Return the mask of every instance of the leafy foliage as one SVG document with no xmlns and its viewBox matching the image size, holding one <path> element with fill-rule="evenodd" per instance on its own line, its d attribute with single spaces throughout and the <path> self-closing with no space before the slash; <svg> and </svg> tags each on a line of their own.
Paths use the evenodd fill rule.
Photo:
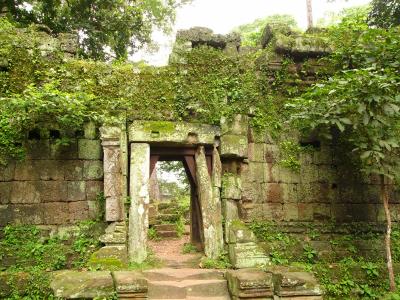
<svg viewBox="0 0 400 300">
<path fill-rule="evenodd" d="M 369 23 L 376 26 L 385 28 L 389 28 L 395 26 L 400 25 L 400 0 L 373 0 L 371 4 L 372 5 L 372 9 L 369 15 Z"/>
<path fill-rule="evenodd" d="M 337 37 L 344 36 L 339 43 L 335 44 L 338 48 L 332 58 L 334 65 L 341 65 L 342 69 L 327 80 L 317 84 L 300 98 L 287 106 L 295 109 L 292 119 L 302 131 L 309 131 L 318 130 L 319 134 L 329 139 L 335 134 L 341 133 L 341 136 L 346 136 L 345 140 L 352 145 L 353 151 L 362 165 L 362 170 L 369 174 L 381 174 L 392 178 L 396 176 L 398 163 L 396 156 L 399 146 L 399 137 L 400 97 L 399 88 L 400 80 L 398 73 L 400 51 L 399 28 L 393 28 L 389 30 L 375 29 L 369 29 L 360 34 L 356 32 L 351 32 L 340 26 L 347 26 L 346 23 L 335 28 Z"/>
<path fill-rule="evenodd" d="M 86 56 L 96 59 L 107 59 L 107 47 L 111 48 L 111 55 L 118 59 L 127 58 L 128 50 L 132 51 L 136 50 L 142 45 L 150 42 L 152 30 L 156 27 L 168 31 L 175 18 L 175 8 L 187 1 L 173 0 L 168 1 L 154 0 L 149 0 L 137 2 L 128 0 L 99 0 L 81 1 L 77 0 L 61 1 L 48 0 L 40 1 L 3 1 L 0 5 L 0 10 L 7 9 L 9 18 L 25 26 L 33 23 L 47 26 L 54 35 L 65 32 L 80 32 L 82 53 Z"/>
<path fill-rule="evenodd" d="M 257 19 L 251 23 L 241 25 L 233 30 L 241 34 L 242 40 L 242 45 L 249 46 L 256 46 L 260 44 L 261 38 L 264 28 L 268 25 L 279 28 L 280 27 L 290 28 L 294 30 L 298 29 L 297 23 L 293 16 L 289 15 L 281 15 L 277 14 L 277 15 L 268 16 L 264 18 Z"/>
</svg>

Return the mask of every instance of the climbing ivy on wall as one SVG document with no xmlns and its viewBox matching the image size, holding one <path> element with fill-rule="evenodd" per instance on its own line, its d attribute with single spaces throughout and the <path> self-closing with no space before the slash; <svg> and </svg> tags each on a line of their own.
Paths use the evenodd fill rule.
<svg viewBox="0 0 400 300">
<path fill-rule="evenodd" d="M 286 70 L 291 61 L 285 61 L 283 69 L 275 72 L 280 81 L 272 82 L 264 79 L 272 76 L 271 72 L 259 58 L 271 53 L 271 48 L 239 56 L 229 55 L 219 50 L 204 46 L 179 54 L 185 63 L 173 63 L 165 67 L 153 67 L 128 63 L 108 63 L 72 58 L 66 59 L 63 53 L 51 48 L 51 39 L 44 33 L 33 27 L 21 30 L 2 18 L 0 22 L 0 51 L 5 59 L 2 63 L 0 74 L 0 158 L 3 163 L 9 158 L 21 158 L 24 154 L 23 142 L 28 131 L 37 127 L 50 129 L 55 127 L 62 132 L 70 133 L 81 128 L 84 122 L 91 120 L 99 124 L 123 122 L 127 119 L 176 120 L 214 124 L 218 124 L 221 116 L 229 117 L 239 113 L 255 112 L 254 127 L 262 130 L 269 126 L 273 129 L 279 128 L 279 108 L 281 101 L 290 89 L 284 88 L 283 77 L 290 75 Z M 43 47 L 44 40 L 49 46 Z"/>
</svg>

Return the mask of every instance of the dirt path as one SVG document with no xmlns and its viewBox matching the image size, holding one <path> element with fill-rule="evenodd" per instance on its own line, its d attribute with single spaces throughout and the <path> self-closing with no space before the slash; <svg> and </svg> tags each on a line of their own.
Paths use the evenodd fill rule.
<svg viewBox="0 0 400 300">
<path fill-rule="evenodd" d="M 164 239 L 157 241 L 152 240 L 148 241 L 148 244 L 158 259 L 159 258 L 163 263 L 163 267 L 176 268 L 199 268 L 199 263 L 203 253 L 195 253 L 183 254 L 183 247 L 185 243 L 189 243 L 190 237 L 184 234 L 182 238 L 174 238 Z"/>
</svg>

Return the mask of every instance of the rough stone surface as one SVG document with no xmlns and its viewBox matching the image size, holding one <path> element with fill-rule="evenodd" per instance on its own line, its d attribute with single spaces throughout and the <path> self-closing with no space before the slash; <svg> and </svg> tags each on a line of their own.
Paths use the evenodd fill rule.
<svg viewBox="0 0 400 300">
<path fill-rule="evenodd" d="M 127 250 L 126 246 L 112 245 L 114 246 L 107 246 L 103 247 L 91 255 L 88 264 L 91 267 L 95 269 L 108 270 L 118 270 L 123 269 L 128 267 L 128 263 Z"/>
<path fill-rule="evenodd" d="M 272 273 L 267 273 L 262 271 L 258 269 L 242 269 L 240 270 L 231 270 L 227 271 L 226 276 L 230 293 L 233 299 L 274 299 L 274 287 L 273 282 Z"/>
<path fill-rule="evenodd" d="M 239 176 L 231 173 L 225 173 L 222 178 L 222 190 L 221 197 L 224 199 L 240 200 L 242 197 L 242 187 L 241 180 Z"/>
<path fill-rule="evenodd" d="M 201 145 L 199 148 L 195 158 L 196 164 L 196 176 L 198 188 L 198 195 L 200 203 L 202 218 L 204 237 L 204 250 L 207 257 L 217 259 L 222 250 L 223 239 L 222 226 L 221 201 L 213 195 L 212 182 L 208 170 L 204 149 Z"/>
<path fill-rule="evenodd" d="M 102 158 L 102 153 L 101 144 L 99 140 L 80 139 L 79 141 L 78 139 L 78 156 L 80 159 L 95 160 L 101 160 Z"/>
<path fill-rule="evenodd" d="M 111 273 L 106 271 L 100 272 L 90 272 L 68 271 L 61 271 L 54 274 L 50 285 L 53 291 L 55 296 L 68 299 L 91 299 L 97 297 L 107 297 L 112 295 L 114 291 L 114 285 Z"/>
<path fill-rule="evenodd" d="M 141 263 L 146 259 L 147 255 L 146 245 L 147 243 L 148 216 L 149 198 L 150 160 L 150 148 L 149 144 L 141 143 L 132 143 L 131 146 L 130 173 L 130 190 L 131 204 L 129 212 L 129 260 L 132 262 Z"/>
<path fill-rule="evenodd" d="M 229 230 L 228 252 L 230 260 L 234 268 L 252 268 L 257 267 L 262 265 L 266 265 L 270 264 L 270 260 L 268 256 L 264 253 L 263 249 L 256 243 L 257 241 L 253 233 L 247 228 L 243 222 L 237 220 L 231 223 Z"/>
<path fill-rule="evenodd" d="M 147 296 L 148 288 L 147 280 L 142 273 L 134 271 L 119 271 L 113 273 L 113 276 L 115 284 L 115 288 L 117 293 L 119 297 L 123 297 L 128 294 L 135 294 L 138 296 Z"/>
<path fill-rule="evenodd" d="M 226 134 L 228 135 L 223 135 L 221 138 L 221 145 L 220 147 L 221 157 L 231 157 L 246 158 L 248 154 L 248 143 L 247 136 L 241 135 L 236 135 Z"/>
<path fill-rule="evenodd" d="M 129 141 L 134 142 L 162 142 L 167 143 L 190 144 L 214 144 L 215 137 L 220 135 L 220 131 L 218 127 L 209 125 L 205 125 L 192 123 L 180 122 L 156 121 L 133 121 L 129 127 Z"/>
</svg>

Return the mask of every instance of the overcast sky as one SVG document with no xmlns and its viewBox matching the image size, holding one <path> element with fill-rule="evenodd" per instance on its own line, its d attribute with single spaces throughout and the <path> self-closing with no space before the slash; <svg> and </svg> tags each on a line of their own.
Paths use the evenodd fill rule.
<svg viewBox="0 0 400 300">
<path fill-rule="evenodd" d="M 165 36 L 157 32 L 153 34 L 153 39 L 160 44 L 160 50 L 154 54 L 150 54 L 143 52 L 138 53 L 131 58 L 136 61 L 142 59 L 152 64 L 161 65 L 166 63 L 177 30 L 182 29 L 188 29 L 195 26 L 199 26 L 211 28 L 216 33 L 228 34 L 231 30 L 239 25 L 252 22 L 256 19 L 276 14 L 286 14 L 293 15 L 301 28 L 306 28 L 307 24 L 306 9 L 306 0 L 203 0 L 193 0 L 192 4 L 184 6 L 177 11 L 176 23 L 174 27 L 174 32 L 169 36 Z M 323 17 L 329 12 L 338 12 L 344 8 L 354 6 L 366 4 L 371 0 L 337 0 L 333 3 L 329 3 L 325 0 L 313 0 L 313 12 L 314 22 Z"/>
</svg>

